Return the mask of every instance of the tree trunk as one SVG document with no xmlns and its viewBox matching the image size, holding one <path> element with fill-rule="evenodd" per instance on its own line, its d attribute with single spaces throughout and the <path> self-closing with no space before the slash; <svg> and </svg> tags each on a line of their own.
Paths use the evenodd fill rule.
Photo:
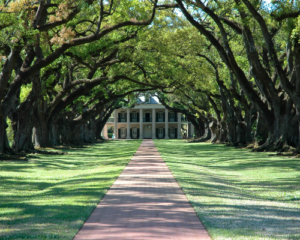
<svg viewBox="0 0 300 240">
<path fill-rule="evenodd" d="M 42 121 L 35 121 L 34 126 L 35 140 L 34 145 L 35 143 L 35 147 L 39 148 L 43 148 L 48 147 L 50 146 L 49 141 L 49 132 L 48 127 L 46 123 Z"/>
<path fill-rule="evenodd" d="M 275 122 L 270 128 L 268 137 L 265 143 L 261 146 L 253 150 L 256 151 L 283 151 L 288 150 L 290 145 L 291 146 L 296 147 L 297 138 L 298 134 L 298 125 L 299 124 L 291 122 L 292 118 L 290 115 L 283 115 L 278 118 L 275 119 Z"/>
<path fill-rule="evenodd" d="M 35 147 L 41 148 L 48 147 L 51 145 L 49 140 L 50 136 L 49 130 L 50 130 L 47 123 L 45 114 L 47 106 L 46 104 L 48 104 L 42 98 L 34 112 L 35 122 L 34 120 L 35 136 Z"/>
<path fill-rule="evenodd" d="M 71 143 L 76 145 L 80 145 L 84 144 L 85 140 L 85 133 L 84 124 L 75 124 L 75 125 L 72 132 L 71 133 L 71 139 L 72 137 Z"/>
<path fill-rule="evenodd" d="M 221 143 L 228 142 L 228 135 L 227 124 L 223 121 L 222 120 L 218 128 L 219 129 L 219 133 L 218 138 L 216 141 L 216 142 Z"/>
<path fill-rule="evenodd" d="M 209 126 L 209 123 L 207 119 L 205 119 L 205 133 L 202 138 L 198 140 L 194 140 L 194 142 L 204 142 L 208 141 L 212 139 L 212 132 Z"/>
<path fill-rule="evenodd" d="M 254 137 L 256 145 L 261 145 L 267 141 L 268 136 L 269 128 L 263 118 L 262 118 L 260 113 L 258 113 L 256 123 L 256 129 L 254 135 Z"/>
<path fill-rule="evenodd" d="M 0 154 L 3 153 L 12 153 L 12 150 L 9 145 L 9 141 L 8 141 L 6 129 L 8 126 L 5 120 L 5 118 L 0 112 Z"/>
<path fill-rule="evenodd" d="M 60 133 L 59 128 L 60 128 L 59 124 L 55 123 L 56 124 L 51 124 L 50 128 L 51 128 L 49 136 L 50 136 L 49 139 L 51 145 L 53 146 L 57 146 L 61 144 L 60 135 Z"/>
<path fill-rule="evenodd" d="M 27 112 L 19 112 L 14 114 L 14 117 L 10 120 L 12 120 L 12 126 L 14 134 L 14 139 L 12 147 L 15 152 L 30 152 L 34 151 L 34 146 L 32 142 L 32 133 L 33 125 L 31 117 L 33 115 Z"/>
<path fill-rule="evenodd" d="M 211 142 L 214 143 L 218 140 L 220 133 L 220 127 L 217 122 L 218 121 L 214 120 L 209 124 L 210 131 L 211 129 L 212 135 Z"/>
<path fill-rule="evenodd" d="M 67 119 L 63 119 L 61 125 L 61 141 L 63 145 L 71 145 L 72 139 L 72 132 L 71 127 L 68 120 Z"/>
<path fill-rule="evenodd" d="M 231 144 L 236 145 L 237 145 L 237 121 L 235 117 L 236 116 L 231 116 L 229 117 L 228 117 L 226 121 L 227 127 L 228 140 Z"/>
<path fill-rule="evenodd" d="M 88 143 L 92 143 L 96 141 L 96 128 L 97 130 L 96 122 L 95 118 L 91 118 L 87 124 L 85 124 L 85 128 L 84 128 L 85 130 L 84 141 Z"/>
</svg>

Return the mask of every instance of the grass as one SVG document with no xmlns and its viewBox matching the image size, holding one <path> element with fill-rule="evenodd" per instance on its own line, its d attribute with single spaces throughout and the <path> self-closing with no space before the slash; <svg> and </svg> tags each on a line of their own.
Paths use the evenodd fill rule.
<svg viewBox="0 0 300 240">
<path fill-rule="evenodd" d="M 253 153 L 247 150 L 203 143 L 189 143 L 178 140 L 155 140 L 155 144 L 166 163 L 170 169 L 203 223 L 207 229 L 212 239 L 232 239 L 236 240 L 245 239 L 300 239 L 300 159 L 270 156 L 266 153 Z"/>
<path fill-rule="evenodd" d="M 64 239 L 62 240 L 72 239 L 112 184 L 127 164 L 139 146 L 141 141 L 112 141 L 102 144 L 97 144 L 86 148 L 66 150 L 69 154 L 67 155 L 34 155 L 29 162 L 0 162 L 0 239 Z"/>
</svg>

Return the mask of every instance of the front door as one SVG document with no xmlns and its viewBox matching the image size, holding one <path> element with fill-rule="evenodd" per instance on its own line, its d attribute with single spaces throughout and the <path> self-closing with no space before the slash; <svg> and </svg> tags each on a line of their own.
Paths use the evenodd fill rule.
<svg viewBox="0 0 300 240">
<path fill-rule="evenodd" d="M 159 128 L 158 131 L 158 138 L 162 139 L 164 134 L 164 129 L 163 128 Z"/>
<path fill-rule="evenodd" d="M 170 138 L 173 138 L 174 140 L 175 136 L 175 128 L 170 128 Z"/>
<path fill-rule="evenodd" d="M 132 138 L 137 138 L 137 128 L 132 128 Z"/>
<path fill-rule="evenodd" d="M 121 138 L 124 138 L 122 139 L 126 138 L 126 134 L 127 132 L 126 128 L 121 128 Z"/>
<path fill-rule="evenodd" d="M 148 126 L 145 126 L 143 130 L 145 130 L 143 132 L 144 138 L 146 138 L 151 139 L 152 137 L 152 127 L 150 125 L 146 125 Z"/>
</svg>

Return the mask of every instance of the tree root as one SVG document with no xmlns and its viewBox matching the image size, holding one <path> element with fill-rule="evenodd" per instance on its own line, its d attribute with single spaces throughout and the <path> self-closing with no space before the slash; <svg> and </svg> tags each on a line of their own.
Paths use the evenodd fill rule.
<svg viewBox="0 0 300 240">
<path fill-rule="evenodd" d="M 49 151 L 37 149 L 33 150 L 25 153 L 33 153 L 37 154 L 52 155 L 65 155 L 69 153 L 60 152 L 56 151 L 56 152 Z M 53 148 L 48 148 L 51 149 Z"/>
<path fill-rule="evenodd" d="M 212 138 L 208 137 L 202 137 L 204 138 L 196 139 L 195 139 L 191 141 L 189 141 L 189 143 L 193 143 L 206 142 L 210 140 Z"/>
<path fill-rule="evenodd" d="M 288 145 L 286 141 L 283 141 L 281 138 L 276 141 L 268 141 L 261 146 L 258 147 L 253 149 L 252 151 L 255 152 L 263 152 L 261 151 L 268 152 L 277 152 L 277 155 L 295 155 L 300 153 L 300 151 L 293 147 L 289 145 Z M 282 154 L 282 153 L 286 153 L 287 154 Z"/>
<path fill-rule="evenodd" d="M 28 158 L 26 156 L 22 155 L 15 154 L 11 155 L 7 154 L 0 154 L 0 161 L 28 161 Z"/>
</svg>

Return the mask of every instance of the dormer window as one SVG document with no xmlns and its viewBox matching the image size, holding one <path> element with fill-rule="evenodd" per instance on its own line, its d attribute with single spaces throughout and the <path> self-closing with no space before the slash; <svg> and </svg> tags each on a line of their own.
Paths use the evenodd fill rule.
<svg viewBox="0 0 300 240">
<path fill-rule="evenodd" d="M 146 95 L 145 98 L 145 103 L 150 103 L 150 95 Z"/>
</svg>

